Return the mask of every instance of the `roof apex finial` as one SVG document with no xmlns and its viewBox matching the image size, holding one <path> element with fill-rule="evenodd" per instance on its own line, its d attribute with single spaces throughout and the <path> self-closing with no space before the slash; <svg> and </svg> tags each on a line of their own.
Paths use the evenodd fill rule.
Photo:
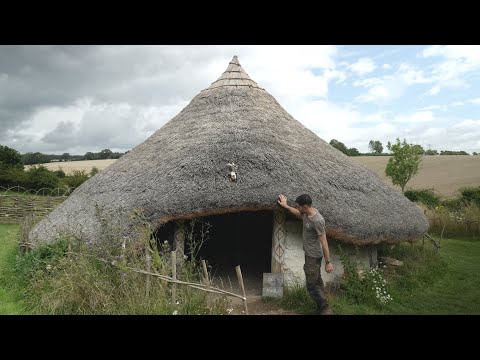
<svg viewBox="0 0 480 360">
<path fill-rule="evenodd" d="M 238 56 L 234 55 L 227 68 L 223 74 L 206 90 L 226 86 L 246 86 L 256 88 L 264 90 L 258 86 L 256 82 L 251 79 L 241 66 L 238 60 Z"/>
</svg>

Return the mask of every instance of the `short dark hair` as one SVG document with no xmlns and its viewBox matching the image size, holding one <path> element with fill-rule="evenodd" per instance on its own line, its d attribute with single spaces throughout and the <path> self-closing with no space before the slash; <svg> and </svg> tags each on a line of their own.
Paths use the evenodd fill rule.
<svg viewBox="0 0 480 360">
<path fill-rule="evenodd" d="M 295 201 L 297 203 L 301 206 L 306 205 L 310 206 L 312 205 L 312 201 L 311 197 L 307 194 L 303 194 L 299 196 L 298 196 Z"/>
</svg>

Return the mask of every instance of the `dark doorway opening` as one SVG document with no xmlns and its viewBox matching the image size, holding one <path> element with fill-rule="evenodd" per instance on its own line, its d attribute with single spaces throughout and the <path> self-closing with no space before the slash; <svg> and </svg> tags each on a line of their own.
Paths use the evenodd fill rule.
<svg viewBox="0 0 480 360">
<path fill-rule="evenodd" d="M 208 232 L 197 255 L 197 260 L 205 259 L 213 276 L 221 281 L 227 290 L 231 288 L 236 291 L 238 286 L 235 267 L 240 264 L 247 294 L 261 294 L 264 272 L 271 272 L 271 260 L 273 211 L 256 211 L 254 212 L 243 212 L 205 217 L 197 220 L 194 226 L 194 236 L 198 239 L 201 234 L 201 228 L 199 221 L 203 222 L 204 232 L 207 227 Z M 188 255 L 191 251 L 187 238 L 185 244 L 185 251 Z"/>
</svg>

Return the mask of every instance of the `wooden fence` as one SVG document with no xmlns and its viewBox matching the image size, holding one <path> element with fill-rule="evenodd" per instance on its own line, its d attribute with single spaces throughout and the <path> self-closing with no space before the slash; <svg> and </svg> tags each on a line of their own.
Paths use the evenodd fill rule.
<svg viewBox="0 0 480 360">
<path fill-rule="evenodd" d="M 0 224 L 20 223 L 24 217 L 31 215 L 38 219 L 42 218 L 65 200 L 72 191 L 72 188 L 64 189 L 59 188 L 53 189 L 28 190 L 18 186 L 8 188 L 0 187 Z"/>
</svg>

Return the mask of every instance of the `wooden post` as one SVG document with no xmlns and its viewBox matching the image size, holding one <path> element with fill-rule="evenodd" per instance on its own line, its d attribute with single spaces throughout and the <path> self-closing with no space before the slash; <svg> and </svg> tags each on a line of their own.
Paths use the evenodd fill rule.
<svg viewBox="0 0 480 360">
<path fill-rule="evenodd" d="M 149 272 L 151 271 L 151 257 L 149 253 L 148 252 L 148 248 L 146 248 L 146 271 Z M 150 277 L 149 275 L 145 275 L 147 276 L 146 281 L 146 295 L 147 299 L 149 297 L 150 287 Z"/>
<path fill-rule="evenodd" d="M 172 251 L 171 253 L 172 269 L 172 278 L 175 282 L 177 278 L 176 269 L 176 251 Z M 177 284 L 174 282 L 172 285 L 172 304 L 175 308 L 176 304 L 176 294 Z"/>
<path fill-rule="evenodd" d="M 242 291 L 244 308 L 245 310 L 245 315 L 248 315 L 248 312 L 247 303 L 244 285 L 240 265 L 239 265 L 235 267 L 239 283 Z"/>
<path fill-rule="evenodd" d="M 208 287 L 209 289 L 210 285 L 209 277 L 206 264 L 205 260 L 202 260 L 202 266 L 204 273 L 207 289 Z"/>
<path fill-rule="evenodd" d="M 175 225 L 175 229 L 174 238 L 176 255 L 179 261 L 183 261 L 184 257 L 185 237 L 184 220 L 176 220 Z"/>
<path fill-rule="evenodd" d="M 284 210 L 274 210 L 273 222 L 272 241 L 272 249 L 271 272 L 276 273 L 282 272 L 282 267 L 284 260 L 286 237 L 286 218 Z"/>
</svg>

